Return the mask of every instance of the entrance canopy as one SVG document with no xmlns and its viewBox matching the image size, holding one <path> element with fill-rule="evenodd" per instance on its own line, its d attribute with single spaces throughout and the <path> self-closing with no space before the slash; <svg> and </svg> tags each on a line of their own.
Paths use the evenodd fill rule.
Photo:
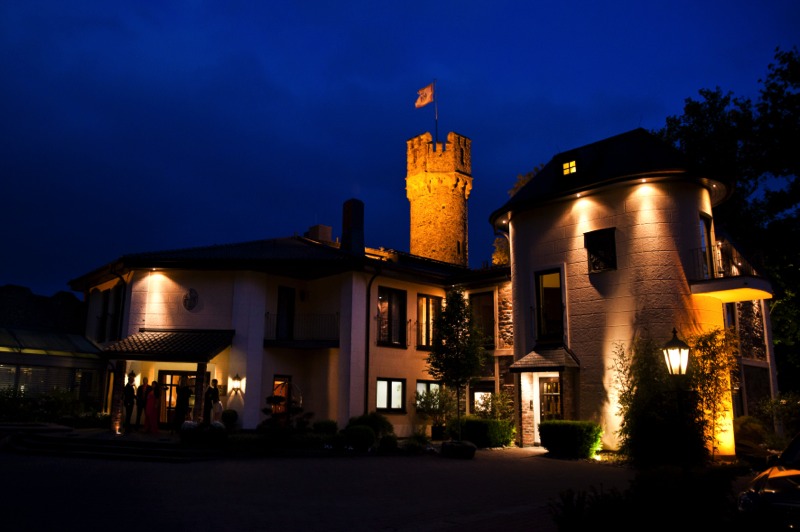
<svg viewBox="0 0 800 532">
<path fill-rule="evenodd" d="M 225 349 L 231 345 L 235 330 L 143 329 L 139 332 L 104 348 L 104 352 L 110 356 L 130 360 L 145 360 L 169 362 L 186 362 L 207 363 Z"/>
<path fill-rule="evenodd" d="M 563 346 L 548 348 L 537 348 L 515 362 L 509 367 L 510 371 L 515 373 L 560 371 L 566 368 L 579 368 L 580 365 L 577 358 L 572 351 Z"/>
</svg>

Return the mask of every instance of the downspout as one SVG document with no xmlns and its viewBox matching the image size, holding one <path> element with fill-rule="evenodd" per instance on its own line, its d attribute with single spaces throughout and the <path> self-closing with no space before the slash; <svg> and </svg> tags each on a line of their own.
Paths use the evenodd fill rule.
<svg viewBox="0 0 800 532">
<path fill-rule="evenodd" d="M 371 321 L 370 317 L 371 297 L 371 288 L 372 284 L 378 275 L 380 275 L 380 267 L 377 267 L 374 273 L 368 283 L 366 292 L 365 321 L 366 319 L 365 336 L 365 356 L 364 387 L 364 415 L 368 414 L 369 406 L 369 389 L 370 345 L 370 333 Z"/>
</svg>

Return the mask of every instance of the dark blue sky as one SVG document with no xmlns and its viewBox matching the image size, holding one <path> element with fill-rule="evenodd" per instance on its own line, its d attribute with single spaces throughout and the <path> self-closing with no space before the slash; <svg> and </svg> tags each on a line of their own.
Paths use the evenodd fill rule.
<svg viewBox="0 0 800 532">
<path fill-rule="evenodd" d="M 474 268 L 490 260 L 493 237 L 487 216 L 506 201 L 517 176 L 549 160 L 554 154 L 639 127 L 660 129 L 668 116 L 681 114 L 685 98 L 698 98 L 699 89 L 715 87 L 754 99 L 777 47 L 787 50 L 800 44 L 800 2 L 793 0 L 549 2 L 468 1 L 404 2 L 252 1 L 115 2 L 10 0 L 0 3 L 0 240 L 0 284 L 21 284 L 44 296 L 68 289 L 67 282 L 124 254 L 303 234 L 313 224 L 329 224 L 340 237 L 342 203 L 351 197 L 365 201 L 365 244 L 408 251 L 409 204 L 405 196 L 405 140 L 427 131 L 435 133 L 434 106 L 415 109 L 416 91 L 436 79 L 439 140 L 452 130 L 472 139 L 474 189 L 469 203 L 470 263 Z"/>
</svg>

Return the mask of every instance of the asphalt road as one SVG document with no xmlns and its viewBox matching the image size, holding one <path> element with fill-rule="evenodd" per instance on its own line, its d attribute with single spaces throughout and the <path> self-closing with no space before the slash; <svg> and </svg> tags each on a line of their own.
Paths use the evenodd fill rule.
<svg viewBox="0 0 800 532">
<path fill-rule="evenodd" d="M 565 490 L 627 488 L 635 473 L 627 468 L 611 464 L 548 458 L 541 448 L 478 450 L 473 460 L 448 459 L 439 456 L 279 458 L 170 463 L 22 455 L 0 452 L 0 469 L 3 473 L 0 522 L 5 532 L 57 530 L 134 532 L 261 531 L 513 531 L 552 532 L 557 529 L 547 507 Z"/>
</svg>

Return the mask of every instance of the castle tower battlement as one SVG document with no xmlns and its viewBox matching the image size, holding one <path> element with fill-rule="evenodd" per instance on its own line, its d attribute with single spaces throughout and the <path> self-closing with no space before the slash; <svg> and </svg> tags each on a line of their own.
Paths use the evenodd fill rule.
<svg viewBox="0 0 800 532">
<path fill-rule="evenodd" d="M 472 189 L 471 162 L 471 139 L 452 132 L 448 134 L 446 144 L 433 142 L 431 134 L 427 132 L 407 141 L 407 166 L 406 189 L 410 205 L 410 253 L 429 258 L 468 267 L 468 216 L 467 201 Z"/>
</svg>

